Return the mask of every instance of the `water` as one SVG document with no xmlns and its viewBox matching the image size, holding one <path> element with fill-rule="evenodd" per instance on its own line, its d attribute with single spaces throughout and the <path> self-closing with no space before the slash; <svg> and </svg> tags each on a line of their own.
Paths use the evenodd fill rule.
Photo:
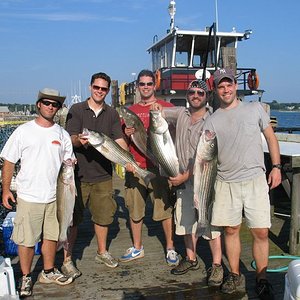
<svg viewBox="0 0 300 300">
<path fill-rule="evenodd" d="M 277 127 L 296 127 L 300 128 L 300 111 L 285 111 L 271 110 L 271 111 L 270 115 L 277 118 L 277 121 L 278 123 Z M 295 133 L 300 134 L 300 131 L 296 131 L 292 133 Z"/>
</svg>

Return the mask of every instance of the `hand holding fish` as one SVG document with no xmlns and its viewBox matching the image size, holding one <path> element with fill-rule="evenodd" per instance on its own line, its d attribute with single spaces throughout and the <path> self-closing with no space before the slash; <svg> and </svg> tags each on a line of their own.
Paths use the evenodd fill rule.
<svg viewBox="0 0 300 300">
<path fill-rule="evenodd" d="M 127 172 L 132 172 L 134 175 L 136 171 L 136 168 L 130 163 L 126 163 L 125 168 Z"/>
<path fill-rule="evenodd" d="M 187 171 L 183 173 L 179 173 L 176 177 L 169 177 L 168 182 L 169 180 L 169 183 L 173 186 L 178 186 L 187 181 L 189 177 L 189 171 Z"/>
<path fill-rule="evenodd" d="M 80 143 L 84 146 L 88 144 L 88 137 L 86 133 L 81 133 L 83 134 L 78 134 L 78 139 Z"/>
<path fill-rule="evenodd" d="M 163 107 L 162 105 L 156 102 L 152 104 L 150 109 L 153 110 L 158 110 L 162 111 Z"/>
<path fill-rule="evenodd" d="M 125 127 L 124 131 L 127 137 L 129 137 L 134 134 L 135 130 L 135 128 L 133 127 Z"/>
</svg>

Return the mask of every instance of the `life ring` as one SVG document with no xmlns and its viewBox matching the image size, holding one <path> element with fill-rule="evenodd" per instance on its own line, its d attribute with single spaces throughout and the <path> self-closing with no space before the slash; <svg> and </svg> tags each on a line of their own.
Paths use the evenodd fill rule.
<svg viewBox="0 0 300 300">
<path fill-rule="evenodd" d="M 157 91 L 160 87 L 161 83 L 161 74 L 160 70 L 156 70 L 155 75 L 155 88 Z"/>
<path fill-rule="evenodd" d="M 249 89 L 252 90 L 257 90 L 259 86 L 259 77 L 257 73 L 255 72 L 257 71 L 251 71 L 248 75 L 247 81 Z"/>
</svg>

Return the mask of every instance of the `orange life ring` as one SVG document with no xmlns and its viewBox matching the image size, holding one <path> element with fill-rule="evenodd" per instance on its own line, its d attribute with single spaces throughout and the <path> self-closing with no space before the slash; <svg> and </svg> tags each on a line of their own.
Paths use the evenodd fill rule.
<svg viewBox="0 0 300 300">
<path fill-rule="evenodd" d="M 248 75 L 247 81 L 249 89 L 252 90 L 257 90 L 259 86 L 259 77 L 257 73 L 255 72 L 257 71 L 251 71 Z"/>
<path fill-rule="evenodd" d="M 157 91 L 160 87 L 161 83 L 161 74 L 160 70 L 156 70 L 155 75 L 155 88 Z"/>
</svg>

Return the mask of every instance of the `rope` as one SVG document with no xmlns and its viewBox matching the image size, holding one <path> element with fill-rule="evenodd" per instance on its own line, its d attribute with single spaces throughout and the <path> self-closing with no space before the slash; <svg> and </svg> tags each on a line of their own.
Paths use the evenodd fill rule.
<svg viewBox="0 0 300 300">
<path fill-rule="evenodd" d="M 293 260 L 300 259 L 300 256 L 284 255 L 275 255 L 273 256 L 269 256 L 269 260 L 274 259 L 288 259 Z M 288 270 L 288 265 L 286 266 L 282 266 L 275 268 L 269 268 L 265 271 L 268 272 L 283 272 Z M 251 262 L 251 266 L 255 271 L 256 269 L 256 264 L 254 260 Z"/>
</svg>

